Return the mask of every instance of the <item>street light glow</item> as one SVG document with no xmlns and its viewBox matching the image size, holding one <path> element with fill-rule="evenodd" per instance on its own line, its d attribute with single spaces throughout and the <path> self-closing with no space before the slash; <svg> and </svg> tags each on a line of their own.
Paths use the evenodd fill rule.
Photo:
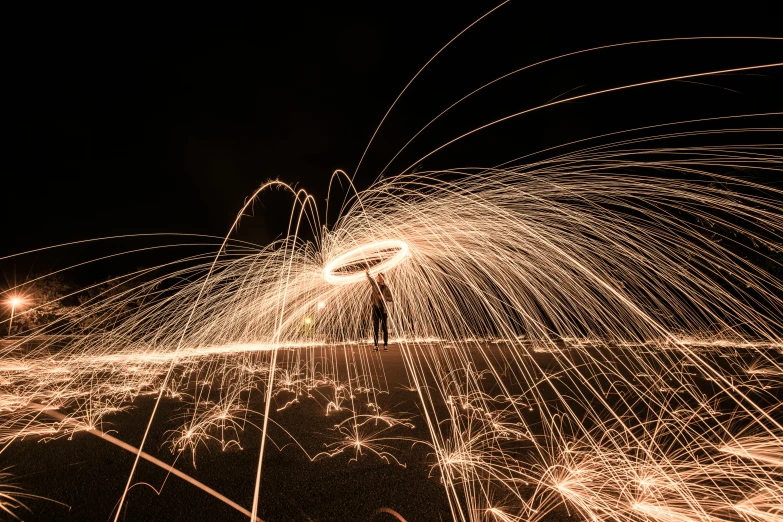
<svg viewBox="0 0 783 522">
<path fill-rule="evenodd" d="M 7 303 L 11 308 L 10 317 L 7 331 L 9 336 L 11 335 L 14 316 L 15 316 L 16 308 L 24 304 L 24 298 L 17 296 L 13 296 L 8 299 Z"/>
</svg>

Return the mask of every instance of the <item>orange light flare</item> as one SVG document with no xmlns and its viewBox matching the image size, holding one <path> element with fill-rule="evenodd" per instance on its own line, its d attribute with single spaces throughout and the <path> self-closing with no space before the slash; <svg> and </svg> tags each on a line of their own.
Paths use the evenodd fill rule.
<svg viewBox="0 0 783 522">
<path fill-rule="evenodd" d="M 17 295 L 13 295 L 6 300 L 6 303 L 11 309 L 8 330 L 8 335 L 10 335 L 12 327 L 14 316 L 17 309 L 23 306 L 28 302 L 28 298 L 24 296 Z"/>
</svg>

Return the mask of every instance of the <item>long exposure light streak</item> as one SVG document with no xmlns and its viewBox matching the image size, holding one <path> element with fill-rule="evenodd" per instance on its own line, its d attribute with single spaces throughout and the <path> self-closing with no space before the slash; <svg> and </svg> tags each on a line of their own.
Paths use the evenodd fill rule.
<svg viewBox="0 0 783 522">
<path fill-rule="evenodd" d="M 180 478 L 188 482 L 249 517 L 251 515 L 250 511 L 242 507 L 233 501 L 216 491 L 170 465 L 144 452 L 139 452 L 138 448 L 136 448 L 91 425 L 83 425 L 61 413 L 38 404 L 31 403 L 27 406 L 35 411 L 39 411 L 44 414 L 57 420 L 62 421 L 64 426 L 70 427 L 79 431 L 83 431 L 94 435 L 134 454 L 139 453 L 143 459 Z M 261 519 L 255 519 L 261 522 Z"/>
<path fill-rule="evenodd" d="M 223 242 L 147 281 L 138 273 L 115 280 L 122 290 L 87 300 L 65 317 L 6 342 L 0 353 L 0 454 L 25 437 L 47 441 L 87 430 L 137 455 L 115 512 L 116 521 L 137 478 L 139 459 L 145 459 L 194 484 L 254 520 L 264 507 L 262 473 L 270 428 L 278 429 L 311 460 L 373 460 L 405 468 L 404 450 L 422 443 L 430 453 L 431 477 L 440 479 L 454 520 L 539 521 L 564 513 L 595 521 L 725 522 L 739 520 L 778 521 L 783 511 L 783 381 L 783 190 L 760 181 L 783 173 L 780 114 L 771 112 L 654 125 L 600 136 L 484 168 L 408 171 L 378 180 L 365 190 L 349 190 L 336 222 L 327 226 L 312 195 L 275 179 L 260 186 L 243 205 Z M 247 451 L 256 462 L 251 510 L 242 507 L 145 451 L 157 422 L 167 422 L 164 447 L 195 469 L 202 449 Z M 247 210 L 272 189 L 283 189 L 293 200 L 285 235 L 265 247 L 254 249 L 231 238 Z M 387 306 L 391 339 L 402 360 L 407 383 L 390 383 L 383 356 L 371 352 L 367 324 L 369 293 L 365 272 L 385 274 L 393 298 Z M 440 145 L 423 158 L 497 123 L 570 101 L 700 77 L 781 67 L 771 63 L 658 78 L 559 99 L 493 120 Z M 333 422 L 325 442 L 312 452 L 273 418 L 276 413 L 294 411 L 310 400 Z M 107 434 L 100 424 L 146 395 L 155 399 L 138 448 Z M 418 401 L 420 416 L 390 410 L 383 397 L 400 384 Z M 158 420 L 159 407 L 168 401 L 187 406 L 174 418 Z M 419 424 L 428 440 L 409 435 Z M 403 519 L 394 509 L 382 507 L 381 512 Z"/>
<path fill-rule="evenodd" d="M 354 249 L 339 256 L 329 262 L 324 269 L 324 279 L 328 282 L 335 285 L 348 284 L 363 281 L 365 277 L 362 268 L 365 266 L 369 267 L 372 262 L 373 275 L 393 268 L 405 259 L 409 252 L 408 246 L 401 240 L 392 240 L 379 241 Z M 360 264 L 360 268 L 345 272 L 345 267 Z M 387 253 L 391 250 L 392 254 Z"/>
</svg>

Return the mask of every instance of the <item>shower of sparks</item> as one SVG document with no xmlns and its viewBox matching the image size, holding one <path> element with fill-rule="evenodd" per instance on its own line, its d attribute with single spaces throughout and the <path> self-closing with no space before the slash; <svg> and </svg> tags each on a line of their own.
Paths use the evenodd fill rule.
<svg viewBox="0 0 783 522">
<path fill-rule="evenodd" d="M 294 199 L 288 235 L 258 251 L 227 241 L 213 257 L 180 269 L 172 264 L 164 277 L 125 287 L 3 347 L 0 365 L 0 454 L 24 437 L 52 439 L 80 432 L 107 433 L 110 415 L 129 408 L 142 395 L 185 404 L 166 436 L 170 451 L 197 466 L 199 452 L 211 448 L 246 451 L 257 457 L 260 478 L 264 452 L 242 442 L 247 432 L 276 433 L 311 459 L 369 458 L 404 467 L 402 444 L 427 444 L 432 453 L 432 475 L 442 481 L 454 520 L 536 521 L 560 510 L 587 520 L 686 522 L 771 521 L 783 517 L 783 416 L 780 399 L 783 371 L 783 282 L 776 277 L 783 249 L 782 191 L 730 175 L 737 171 L 782 173 L 780 146 L 725 143 L 741 133 L 757 132 L 776 139 L 779 128 L 715 127 L 708 131 L 682 130 L 634 137 L 497 168 L 406 173 L 384 179 L 348 198 L 336 224 L 322 224 L 312 197 L 276 181 L 263 186 L 247 205 L 273 187 L 289 189 Z M 417 393 L 421 416 L 383 410 L 377 398 L 390 392 L 382 357 L 369 350 L 368 307 L 370 288 L 365 274 L 384 273 L 394 298 L 388 305 L 393 348 L 402 354 L 410 391 Z M 313 401 L 337 419 L 324 447 L 313 450 L 270 418 L 270 411 L 292 409 L 302 401 Z M 0 508 L 10 514 L 22 504 L 1 485 L 7 474 L 0 472 Z M 430 440 L 416 441 L 405 433 L 419 423 L 427 427 Z M 81 336 L 66 335 L 66 323 L 85 325 Z M 136 454 L 148 460 L 143 441 Z"/>
</svg>

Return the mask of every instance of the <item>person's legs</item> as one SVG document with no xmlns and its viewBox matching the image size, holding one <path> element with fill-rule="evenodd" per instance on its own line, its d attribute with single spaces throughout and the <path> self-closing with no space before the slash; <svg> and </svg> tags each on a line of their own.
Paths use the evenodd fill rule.
<svg viewBox="0 0 783 522">
<path fill-rule="evenodd" d="M 388 347 L 388 327 L 387 320 L 388 316 L 386 312 L 382 312 L 380 321 L 383 332 L 384 348 Z M 377 346 L 377 340 L 376 343 Z"/>
<path fill-rule="evenodd" d="M 377 350 L 378 344 L 378 331 L 381 321 L 381 315 L 378 310 L 374 305 L 372 308 L 372 326 L 374 345 Z"/>
</svg>

